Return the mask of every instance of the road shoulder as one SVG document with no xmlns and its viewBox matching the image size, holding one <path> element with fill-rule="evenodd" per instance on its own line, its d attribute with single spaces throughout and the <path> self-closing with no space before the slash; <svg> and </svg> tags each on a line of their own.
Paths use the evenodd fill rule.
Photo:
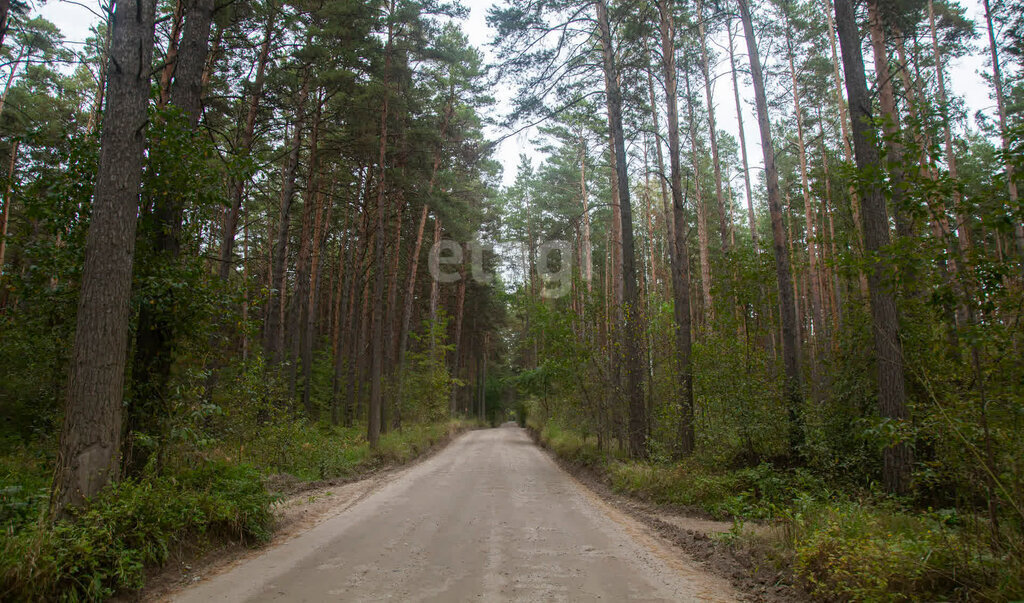
<svg viewBox="0 0 1024 603">
<path fill-rule="evenodd" d="M 147 578 L 146 587 L 137 593 L 115 598 L 114 601 L 169 601 L 178 593 L 196 584 L 227 572 L 287 542 L 345 511 L 418 465 L 432 458 L 469 431 L 462 430 L 451 434 L 408 462 L 381 467 L 360 475 L 312 482 L 295 482 L 288 485 L 290 493 L 273 505 L 274 532 L 270 541 L 258 547 L 251 547 L 235 542 L 204 550 L 192 550 L 185 548 L 172 552 L 171 557 L 164 566 L 155 570 Z"/>
<path fill-rule="evenodd" d="M 786 572 L 774 567 L 757 550 L 739 543 L 732 537 L 734 526 L 731 522 L 717 521 L 681 510 L 618 494 L 611 489 L 603 475 L 589 467 L 572 463 L 560 457 L 543 444 L 535 431 L 528 430 L 536 445 L 593 497 L 615 511 L 642 525 L 646 533 L 663 547 L 667 547 L 688 564 L 728 582 L 741 600 L 769 603 L 785 603 L 811 601 L 808 595 L 792 584 Z M 765 532 L 775 528 L 770 526 L 747 523 L 743 530 Z"/>
</svg>

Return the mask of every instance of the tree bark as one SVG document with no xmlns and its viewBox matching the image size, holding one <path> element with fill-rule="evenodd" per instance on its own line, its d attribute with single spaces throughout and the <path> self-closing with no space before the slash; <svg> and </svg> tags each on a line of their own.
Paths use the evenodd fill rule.
<svg viewBox="0 0 1024 603">
<path fill-rule="evenodd" d="M 707 47 L 707 37 L 705 32 L 702 0 L 698 0 L 697 6 L 698 39 L 700 44 L 701 62 L 701 67 L 704 84 L 706 105 L 708 113 L 708 121 L 709 137 L 712 154 L 712 161 L 715 180 L 715 188 L 719 220 L 722 251 L 729 252 L 728 226 L 729 222 L 729 213 L 723 191 L 722 176 L 718 145 L 717 130 L 712 90 L 712 82 L 709 55 Z"/>
<path fill-rule="evenodd" d="M 700 162 L 696 129 L 696 119 L 691 98 L 690 79 L 689 72 L 684 69 L 684 75 L 686 86 L 686 102 L 688 109 L 688 117 L 690 141 L 690 154 L 697 215 L 698 245 L 701 280 L 701 288 L 703 305 L 701 317 L 709 325 L 714 322 L 714 302 L 712 292 L 712 279 L 711 272 L 709 234 L 707 223 L 707 209 L 701 184 L 700 167 Z"/>
<path fill-rule="evenodd" d="M 883 119 L 883 131 L 885 135 L 886 159 L 889 182 L 890 200 L 894 215 L 897 235 L 904 238 L 912 236 L 913 230 L 910 218 L 903 207 L 905 194 L 904 185 L 903 159 L 904 147 L 901 141 L 901 122 L 898 110 L 886 46 L 885 27 L 879 7 L 878 0 L 869 0 L 868 5 L 869 23 L 880 107 Z M 907 282 L 908 271 L 904 270 L 903 279 L 913 291 L 912 283 Z"/>
<path fill-rule="evenodd" d="M 954 150 L 946 90 L 944 71 L 937 33 L 933 2 L 929 0 L 928 5 L 929 22 L 932 38 L 932 44 L 937 84 L 938 99 L 944 137 L 944 148 L 949 176 L 954 183 L 959 179 L 957 158 Z M 954 210 L 957 216 L 958 245 L 961 254 L 965 260 L 972 246 L 970 230 L 971 219 L 964 205 L 962 197 L 958 189 L 954 186 L 953 193 Z"/>
<path fill-rule="evenodd" d="M 828 0 L 824 0 L 824 11 L 826 18 L 833 69 L 833 77 L 835 89 L 836 104 L 839 114 L 839 119 L 844 157 L 847 164 L 852 164 L 854 161 L 850 138 L 848 111 L 844 96 L 840 62 L 838 51 L 834 20 L 832 14 L 832 7 Z M 864 250 L 864 241 L 860 208 L 860 201 L 855 186 L 851 184 L 849 189 L 851 208 L 856 233 L 857 249 Z M 858 275 L 861 294 L 864 298 L 868 298 L 868 286 L 866 274 L 861 270 Z"/>
<path fill-rule="evenodd" d="M 283 303 L 286 291 L 285 270 L 287 262 L 287 249 L 291 219 L 291 211 L 294 198 L 297 172 L 309 87 L 309 72 L 308 67 L 304 71 L 302 86 L 297 99 L 296 118 L 293 128 L 290 150 L 283 171 L 279 218 L 271 270 L 271 285 L 267 305 L 267 314 L 263 337 L 263 346 L 268 364 L 276 364 L 281 362 L 283 353 L 282 318 L 277 310 Z"/>
<path fill-rule="evenodd" d="M 2 213 L 0 213 L 0 282 L 1 284 L 4 273 L 6 246 L 13 195 L 12 195 L 15 170 L 19 145 L 19 140 L 14 140 L 11 147 L 8 171 L 8 182 L 4 196 Z"/>
<path fill-rule="evenodd" d="M 695 448 L 693 384 L 692 367 L 692 341 L 690 311 L 689 258 L 686 235 L 688 228 L 685 216 L 678 117 L 678 88 L 675 55 L 675 28 L 671 0 L 658 0 L 660 18 L 659 22 L 662 47 L 662 67 L 666 90 L 668 140 L 671 180 L 672 212 L 665 217 L 669 223 L 669 240 L 674 306 L 675 334 L 680 416 L 678 439 L 679 454 L 690 455 Z"/>
<path fill-rule="evenodd" d="M 581 198 L 583 211 L 582 222 L 582 247 L 581 260 L 583 264 L 583 278 L 586 283 L 587 291 L 591 293 L 592 289 L 593 266 L 592 261 L 591 230 L 589 208 L 589 194 L 586 177 L 586 167 L 587 151 L 584 137 L 581 130 L 579 138 L 580 142 L 580 178 Z"/>
<path fill-rule="evenodd" d="M 822 299 L 818 284 L 819 275 L 818 268 L 818 252 L 816 224 L 811 198 L 807 156 L 804 138 L 804 124 L 802 108 L 800 100 L 800 89 L 795 67 L 795 50 L 793 44 L 793 35 L 787 18 L 787 37 L 788 61 L 793 91 L 794 113 L 796 120 L 799 163 L 805 214 L 805 233 L 809 266 L 810 287 L 808 292 L 812 314 L 812 334 L 816 334 L 823 327 L 822 308 Z M 812 366 L 816 366 L 816 353 L 812 353 Z M 813 351 L 815 336 L 808 339 L 811 341 Z"/>
<path fill-rule="evenodd" d="M 314 238 L 315 221 L 323 198 L 320 193 L 319 138 L 321 126 L 322 101 L 319 89 L 315 95 L 315 106 L 310 136 L 307 186 L 302 196 L 303 201 L 300 225 L 299 252 L 296 259 L 294 295 L 289 299 L 285 341 L 289 348 L 288 359 L 288 375 L 289 395 L 293 400 L 296 396 L 299 364 L 305 365 L 304 352 L 308 335 L 305 328 L 308 316 L 308 299 L 311 288 L 311 269 L 315 243 Z M 306 408 L 307 413 L 313 409 Z"/>
<path fill-rule="evenodd" d="M 1006 112 L 1002 75 L 989 0 L 983 0 L 992 66 L 992 82 L 996 99 L 1000 129 L 1002 149 L 1007 159 L 1005 166 L 1005 174 L 1010 202 L 1009 207 L 1011 211 L 1015 211 L 1019 206 L 1019 196 L 1016 182 L 1014 176 L 1014 164 L 1009 160 L 1010 154 L 1010 143 Z M 1014 234 L 1018 255 L 1024 260 L 1024 223 L 1018 218 L 1014 218 Z"/>
<path fill-rule="evenodd" d="M 872 268 L 868 274 L 876 356 L 880 414 L 883 418 L 901 423 L 910 416 L 906 407 L 902 349 L 893 285 L 893 271 L 890 262 L 878 254 L 885 252 L 890 242 L 888 220 L 881 183 L 862 181 L 860 188 L 866 253 L 870 254 Z M 836 21 L 842 54 L 852 121 L 854 147 L 858 169 L 866 172 L 879 164 L 879 146 L 873 123 L 871 100 L 867 86 L 855 14 L 850 0 L 835 0 Z M 912 452 L 907 442 L 900 442 L 884 449 L 883 483 L 889 492 L 904 493 L 909 489 Z"/>
<path fill-rule="evenodd" d="M 316 327 L 318 318 L 320 267 L 322 251 L 324 245 L 325 233 L 329 230 L 333 205 L 333 183 L 325 200 L 322 185 L 318 186 L 316 208 L 316 215 L 314 223 L 309 282 L 310 282 L 306 305 L 305 319 L 303 325 L 303 336 L 301 358 L 303 385 L 302 403 L 307 415 L 314 420 L 318 418 L 318 409 L 311 400 L 313 348 L 318 336 Z"/>
<path fill-rule="evenodd" d="M 386 182 L 386 167 L 388 139 L 388 126 L 390 95 L 390 74 L 392 63 L 394 24 L 389 20 L 385 54 L 384 77 L 384 93 L 381 105 L 380 137 L 379 144 L 375 239 L 373 270 L 374 274 L 373 298 L 375 302 L 372 309 L 371 336 L 371 381 L 368 426 L 368 440 L 371 450 L 378 446 L 381 429 L 384 358 L 383 331 L 384 313 L 383 302 L 386 277 L 384 267 L 386 237 L 385 216 L 387 209 Z M 390 0 L 390 16 L 395 14 L 395 0 Z"/>
<path fill-rule="evenodd" d="M 164 64 L 161 70 L 161 75 L 159 87 L 160 92 L 158 106 L 163 107 L 169 102 L 171 84 L 177 64 L 177 58 L 184 15 L 184 0 L 176 0 L 168 42 L 168 47 L 164 59 Z"/>
<path fill-rule="evenodd" d="M 457 379 L 461 373 L 463 346 L 463 333 L 464 315 L 467 283 L 465 265 L 464 260 L 459 266 L 459 283 L 457 289 L 454 319 L 454 333 L 452 341 L 454 348 L 451 361 L 451 375 Z M 457 396 L 460 388 L 456 385 L 451 388 L 450 405 L 450 416 L 454 417 L 457 410 Z M 463 248 L 463 256 L 465 260 L 466 247 L 464 243 Z"/>
<path fill-rule="evenodd" d="M 624 307 L 624 318 L 621 332 L 624 339 L 627 392 L 629 403 L 629 451 L 633 458 L 644 458 L 647 454 L 647 426 L 646 409 L 642 389 L 643 375 L 639 343 L 642 322 L 639 315 L 642 309 L 638 300 L 630 193 L 622 121 L 622 102 L 606 0 L 598 0 L 595 5 L 602 50 L 604 71 L 608 96 L 607 101 L 615 153 L 615 164 L 620 206 L 622 246 L 622 272 Z"/>
<path fill-rule="evenodd" d="M 729 53 L 734 96 L 737 115 L 739 144 L 741 155 L 749 224 L 755 255 L 760 255 L 759 240 L 754 209 L 751 182 L 749 172 L 749 164 L 742 113 L 743 112 L 738 85 L 738 79 L 734 48 L 734 37 L 731 22 L 728 28 Z"/>
<path fill-rule="evenodd" d="M 173 359 L 176 324 L 173 308 L 175 296 L 181 295 L 172 286 L 163 286 L 163 309 L 151 304 L 142 304 L 139 313 L 132 373 L 134 384 L 133 403 L 129 405 L 125 429 L 126 435 L 124 462 L 127 472 L 137 476 L 144 468 L 152 451 L 138 445 L 136 434 L 154 436 L 162 430 L 162 422 L 169 414 L 167 391 Z M 210 28 L 214 6 L 213 0 L 196 0 L 186 16 L 170 89 L 169 102 L 184 114 L 187 129 L 194 135 L 200 119 L 202 87 L 201 80 L 207 57 Z M 152 212 L 156 230 L 154 234 L 156 255 L 152 260 L 160 264 L 176 265 L 180 259 L 181 234 L 185 205 L 185 195 L 172 192 L 155 197 Z"/>
<path fill-rule="evenodd" d="M 109 481 L 118 478 L 123 388 L 130 314 L 131 280 L 139 195 L 142 172 L 154 37 L 155 0 L 124 0 L 118 2 L 114 18 L 104 126 L 101 138 L 100 157 L 87 238 L 75 334 L 71 357 L 64 420 L 60 438 L 51 499 L 51 517 L 62 517 L 69 506 L 77 506 L 100 491 Z"/>
<path fill-rule="evenodd" d="M 738 0 L 747 45 L 762 145 L 768 201 L 772 227 L 774 253 L 780 305 L 783 362 L 785 377 L 785 394 L 789 416 L 789 441 L 792 454 L 804 440 L 801 415 L 803 399 L 799 359 L 796 304 L 793 292 L 793 283 L 786 245 L 786 234 L 784 229 L 777 170 L 764 79 L 750 12 L 747 0 Z"/>
</svg>

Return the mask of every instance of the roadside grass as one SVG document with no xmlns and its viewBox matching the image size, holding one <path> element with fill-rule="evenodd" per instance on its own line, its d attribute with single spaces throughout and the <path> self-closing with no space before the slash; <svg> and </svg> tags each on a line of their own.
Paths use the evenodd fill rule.
<svg viewBox="0 0 1024 603">
<path fill-rule="evenodd" d="M 365 426 L 341 427 L 321 424 L 311 425 L 299 422 L 289 422 L 262 427 L 250 438 L 231 446 L 223 446 L 216 449 L 216 454 L 228 460 L 251 463 L 260 469 L 264 475 L 287 474 L 303 481 L 353 477 L 387 465 L 406 463 L 421 454 L 437 443 L 476 424 L 467 421 L 453 420 L 439 423 L 407 425 L 382 435 L 377 449 L 372 452 L 366 439 Z"/>
<path fill-rule="evenodd" d="M 790 568 L 797 582 L 816 600 L 855 601 L 975 600 L 980 601 L 1012 601 L 1024 598 L 1024 564 L 1019 551 L 994 551 L 988 543 L 986 522 L 978 517 L 962 517 L 952 510 L 917 510 L 876 492 L 842 492 L 830 489 L 824 481 L 805 469 L 779 469 L 768 463 L 740 469 L 707 466 L 696 460 L 648 463 L 629 461 L 619 451 L 599 451 L 595 437 L 586 438 L 553 420 L 543 425 L 532 424 L 544 444 L 562 459 L 589 467 L 605 478 L 615 492 L 657 503 L 698 509 L 720 519 L 769 521 L 777 529 L 745 532 L 738 536 L 738 543 L 763 555 L 780 568 Z"/>
<path fill-rule="evenodd" d="M 265 542 L 273 535 L 273 504 L 280 496 L 270 491 L 272 475 L 287 474 L 296 482 L 336 478 L 354 478 L 383 467 L 408 462 L 447 438 L 475 424 L 461 420 L 409 426 L 383 435 L 377 450 L 370 451 L 363 427 L 340 428 L 297 421 L 280 421 L 263 427 L 250 437 L 229 444 L 221 440 L 205 446 L 182 447 L 165 457 L 161 469 L 138 479 L 126 479 L 113 484 L 67 518 L 52 523 L 46 520 L 53 455 L 52 446 L 6 445 L 0 461 L 0 600 L 100 600 L 144 587 L 146 569 L 162 565 L 179 545 L 205 551 L 225 541 L 254 545 Z"/>
</svg>

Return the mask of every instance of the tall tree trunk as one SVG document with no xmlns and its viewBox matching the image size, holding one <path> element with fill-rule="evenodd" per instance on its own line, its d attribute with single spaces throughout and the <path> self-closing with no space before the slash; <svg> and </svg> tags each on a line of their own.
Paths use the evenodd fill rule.
<svg viewBox="0 0 1024 603">
<path fill-rule="evenodd" d="M 686 86 L 686 102 L 688 109 L 688 118 L 690 141 L 690 154 L 697 214 L 698 246 L 701 277 L 701 286 L 703 306 L 702 318 L 709 325 L 714 322 L 714 307 L 713 303 L 709 235 L 707 221 L 707 209 L 701 184 L 700 161 L 696 128 L 696 119 L 693 108 L 690 84 L 690 76 L 688 70 L 684 69 L 684 75 Z"/>
<path fill-rule="evenodd" d="M 385 373 L 394 376 L 399 368 L 398 345 L 400 334 L 398 326 L 399 317 L 398 302 L 399 277 L 402 241 L 402 230 L 405 201 L 402 192 L 398 190 L 396 198 L 397 210 L 394 217 L 394 228 L 393 243 L 391 251 L 391 267 L 389 271 L 387 289 L 385 323 Z M 395 391 L 391 391 L 389 403 L 382 408 L 382 412 L 386 415 L 390 408 L 392 418 L 382 417 L 382 430 L 386 432 L 391 424 L 397 427 L 399 401 Z"/>
<path fill-rule="evenodd" d="M 654 77 L 649 68 L 647 75 L 651 108 L 652 108 L 652 123 L 656 134 L 655 139 L 659 181 L 668 237 L 666 246 L 670 264 L 675 262 L 675 221 L 673 217 L 673 203 L 669 191 L 669 182 L 665 167 L 664 153 L 661 144 L 662 136 L 660 128 L 658 104 L 655 92 Z M 670 32 L 670 36 L 674 37 L 674 33 Z M 662 9 L 659 1 L 659 11 Z"/>
<path fill-rule="evenodd" d="M 890 241 L 888 220 L 883 192 L 879 183 L 862 180 L 860 188 L 866 251 L 873 259 L 873 267 L 868 273 L 876 357 L 880 413 L 883 418 L 901 422 L 908 418 L 905 397 L 902 348 L 893 285 L 893 270 L 890 262 L 877 254 L 885 253 Z M 854 135 L 853 139 L 858 169 L 867 171 L 875 168 L 879 161 L 879 145 L 873 123 L 871 100 L 867 87 L 859 33 L 851 0 L 835 0 L 836 22 L 841 47 Z M 886 447 L 884 454 L 883 482 L 889 492 L 904 493 L 909 487 L 912 452 L 906 441 Z"/>
<path fill-rule="evenodd" d="M 719 220 L 721 243 L 723 253 L 729 251 L 728 229 L 729 221 L 729 213 L 723 191 L 721 164 L 719 157 L 717 130 L 713 97 L 709 55 L 707 47 L 707 37 L 705 31 L 703 11 L 703 0 L 698 0 L 697 7 L 698 38 L 700 45 L 702 77 L 704 81 L 705 97 L 708 114 L 708 121 L 709 137 L 712 154 L 712 162 L 715 180 L 715 188 Z"/>
<path fill-rule="evenodd" d="M 417 234 L 410 257 L 409 275 L 406 283 L 399 337 L 399 366 L 403 368 L 408 347 L 408 341 L 415 300 L 415 293 L 419 263 L 424 238 L 425 228 L 429 212 L 429 206 L 424 203 L 418 225 Z"/>
<path fill-rule="evenodd" d="M 368 309 L 368 283 L 370 255 L 368 197 L 368 193 L 364 197 L 357 238 L 358 250 L 352 262 L 353 282 L 350 298 L 350 307 L 347 386 L 344 420 L 346 426 L 351 426 L 355 418 L 359 401 L 360 376 L 363 372 L 365 361 L 365 335 L 366 313 Z M 368 166 L 366 179 L 368 188 L 372 181 L 371 170 Z"/>
<path fill-rule="evenodd" d="M 847 164 L 852 164 L 854 161 L 849 128 L 849 119 L 843 89 L 840 61 L 838 53 L 834 20 L 832 14 L 833 8 L 828 0 L 823 0 L 826 19 L 833 69 L 833 77 L 835 90 L 836 104 L 839 114 L 839 119 L 844 157 Z M 856 234 L 857 248 L 861 250 L 865 247 L 862 224 L 860 213 L 860 201 L 855 186 L 851 184 L 849 190 L 851 206 Z M 858 274 L 861 297 L 868 298 L 868 286 L 867 277 L 863 270 L 859 270 Z"/>
<path fill-rule="evenodd" d="M 1002 76 L 990 5 L 990 0 L 983 0 L 992 66 L 992 83 L 997 105 L 1002 148 L 1007 160 L 1005 164 L 1005 178 L 1006 176 L 1011 211 L 1015 211 L 1019 206 L 1019 199 L 1017 186 L 1014 176 L 1014 164 L 1009 160 L 1010 154 L 1010 141 L 1006 113 Z M 1014 219 L 1014 231 L 1017 250 L 1020 257 L 1024 261 L 1024 223 L 1019 217 Z"/>
<path fill-rule="evenodd" d="M 429 319 L 431 323 L 436 323 L 439 317 L 440 296 L 439 283 L 438 278 L 431 279 L 431 290 L 429 302 Z M 439 254 L 441 241 L 443 225 L 440 216 L 435 214 L 433 236 L 431 254 Z"/>
<path fill-rule="evenodd" d="M 312 258 L 315 244 L 313 234 L 316 217 L 322 197 L 320 193 L 319 138 L 321 123 L 322 102 L 319 89 L 315 94 L 316 102 L 310 136 L 307 186 L 303 194 L 303 202 L 300 226 L 299 249 L 295 267 L 295 286 L 294 295 L 289 299 L 285 341 L 289 348 L 288 359 L 288 375 L 289 395 L 294 401 L 297 391 L 297 381 L 299 364 L 304 364 L 303 352 L 305 348 L 307 335 L 305 327 L 307 320 Z"/>
<path fill-rule="evenodd" d="M 163 286 L 161 308 L 154 304 L 142 304 L 139 313 L 132 373 L 134 384 L 133 403 L 128 406 L 125 429 L 126 436 L 124 462 L 127 471 L 137 476 L 144 468 L 152 451 L 146 447 L 139 447 L 137 435 L 155 436 L 161 432 L 163 422 L 170 412 L 167 391 L 173 359 L 175 332 L 174 299 L 181 294 L 171 286 Z M 170 90 L 170 102 L 184 114 L 189 131 L 195 136 L 201 113 L 201 75 L 207 59 L 210 27 L 214 5 L 213 0 L 197 0 L 191 7 L 186 17 Z M 162 265 L 177 265 L 180 256 L 182 224 L 185 206 L 185 195 L 173 193 L 154 197 L 153 212 L 156 257 L 150 259 Z"/>
<path fill-rule="evenodd" d="M 672 212 L 665 219 L 672 225 L 668 228 L 674 304 L 675 336 L 680 416 L 678 440 L 679 452 L 684 455 L 690 455 L 695 447 L 693 387 L 692 368 L 692 342 L 690 312 L 689 260 L 686 235 L 688 231 L 683 194 L 682 170 L 680 158 L 680 142 L 678 118 L 678 88 L 675 55 L 675 26 L 672 12 L 673 3 L 669 0 L 658 0 L 662 49 L 662 68 L 666 91 L 668 143 L 671 178 Z"/>
<path fill-rule="evenodd" d="M 868 0 L 869 23 L 880 106 L 883 119 L 883 131 L 885 135 L 886 157 L 891 203 L 896 224 L 897 236 L 908 238 L 913 234 L 911 220 L 903 206 L 905 193 L 904 186 L 903 158 L 904 148 L 900 139 L 901 135 L 900 115 L 896 105 L 896 99 L 886 46 L 885 27 L 879 8 L 878 0 Z M 906 280 L 912 274 L 907 270 L 903 270 L 902 278 L 912 291 L 914 285 Z"/>
<path fill-rule="evenodd" d="M 353 292 L 355 280 L 357 248 L 352 232 L 353 222 L 352 215 L 354 211 L 350 206 L 346 206 L 339 240 L 338 269 L 338 297 L 335 323 L 334 346 L 334 370 L 332 384 L 332 395 L 330 403 L 332 425 L 338 425 L 341 421 L 341 410 L 340 395 L 344 377 L 345 359 L 351 362 L 351 358 L 345 351 L 351 335 L 351 319 Z M 362 179 L 366 177 L 365 168 L 360 168 L 356 191 L 357 202 Z"/>
<path fill-rule="evenodd" d="M 0 284 L 2 284 L 2 280 L 4 273 L 6 246 L 13 195 L 12 194 L 13 190 L 14 176 L 19 146 L 19 140 L 14 140 L 11 147 L 8 171 L 8 181 L 5 193 L 3 199 L 3 208 L 0 214 Z"/>
<path fill-rule="evenodd" d="M 243 365 L 248 362 L 249 350 L 249 284 L 250 277 L 248 264 L 249 250 L 249 226 L 247 216 L 248 211 L 246 211 L 243 218 L 242 271 L 242 292 L 243 296 L 241 308 L 241 318 L 243 327 L 241 334 L 241 353 Z"/>
<path fill-rule="evenodd" d="M 803 402 L 799 357 L 796 304 L 794 296 L 790 264 L 786 247 L 786 234 L 784 229 L 777 170 L 764 81 L 748 0 L 737 0 L 744 28 L 753 83 L 762 145 L 768 201 L 772 227 L 774 253 L 780 305 L 783 362 L 785 377 L 785 393 L 789 416 L 789 441 L 792 454 L 803 441 L 803 433 L 801 413 Z"/>
<path fill-rule="evenodd" d="M 104 127 L 102 131 L 99 164 L 86 243 L 74 341 L 71 355 L 64 420 L 59 443 L 51 500 L 51 516 L 62 517 L 69 506 L 79 505 L 119 476 L 122 403 L 129 323 L 133 254 L 145 141 L 154 35 L 155 0 L 123 0 L 117 4 L 113 28 Z"/>
<path fill-rule="evenodd" d="M 622 101 L 606 0 L 598 0 L 595 5 L 602 50 L 604 71 L 608 96 L 607 101 L 614 145 L 621 220 L 624 314 L 621 332 L 625 341 L 625 365 L 629 408 L 629 452 L 635 458 L 642 458 L 647 456 L 647 430 L 646 405 L 644 401 L 642 387 L 644 372 L 641 365 L 640 344 L 641 322 L 639 313 L 643 310 L 638 302 L 632 217 L 622 118 Z"/>
<path fill-rule="evenodd" d="M 933 1 L 929 0 L 928 5 L 929 24 L 931 29 L 933 54 L 935 63 L 938 96 L 944 139 L 944 148 L 949 176 L 951 180 L 955 183 L 959 180 L 958 163 L 953 145 L 953 141 L 945 82 L 944 70 L 937 32 Z M 957 216 L 957 223 L 958 243 L 961 254 L 965 260 L 972 246 L 970 231 L 971 218 L 964 205 L 963 200 L 958 188 L 954 187 L 953 192 L 954 210 Z"/>
<path fill-rule="evenodd" d="M 100 121 L 100 117 L 103 109 L 104 95 L 106 89 L 107 73 L 113 20 L 114 2 L 110 1 L 106 5 L 104 13 L 104 30 L 102 43 L 98 59 L 99 63 L 96 92 L 86 126 L 86 131 L 91 135 L 95 133 Z"/>
<path fill-rule="evenodd" d="M 368 425 L 368 441 L 372 450 L 378 446 L 381 429 L 384 358 L 383 334 L 384 310 L 380 302 L 384 299 L 385 277 L 384 263 L 386 239 L 385 216 L 387 210 L 386 181 L 386 168 L 388 140 L 388 125 L 390 98 L 390 73 L 392 66 L 394 24 L 389 20 L 385 53 L 384 78 L 383 82 L 384 92 L 381 109 L 379 152 L 378 162 L 379 170 L 377 190 L 375 240 L 373 268 L 374 275 L 373 298 L 375 302 L 372 310 L 371 339 L 371 382 Z M 396 0 L 390 0 L 390 15 L 394 17 Z"/>
<path fill-rule="evenodd" d="M 732 81 L 737 115 L 739 144 L 741 155 L 749 224 L 755 255 L 760 255 L 758 234 L 754 209 L 748 155 L 746 147 L 746 140 L 743 119 L 743 112 L 738 85 L 738 79 L 734 48 L 734 36 L 730 22 L 728 29 L 729 52 Z"/>
<path fill-rule="evenodd" d="M 591 230 L 589 210 L 589 194 L 586 176 L 586 166 L 587 152 L 585 140 L 581 129 L 579 137 L 580 145 L 580 178 L 581 198 L 583 211 L 582 220 L 582 248 L 581 259 L 583 266 L 583 276 L 588 292 L 592 291 L 593 266 L 592 261 Z"/>
<path fill-rule="evenodd" d="M 465 260 L 459 266 L 460 279 L 457 289 L 454 319 L 454 333 L 452 341 L 454 348 L 452 358 L 451 375 L 456 378 L 460 377 L 461 371 L 463 348 L 463 330 L 466 290 L 466 280 Z M 457 410 L 457 396 L 460 388 L 456 385 L 451 388 L 450 405 L 450 416 L 454 417 Z M 466 247 L 464 243 L 463 248 L 463 257 L 465 258 Z"/>
<path fill-rule="evenodd" d="M 309 89 L 309 68 L 305 67 L 303 81 L 296 103 L 296 117 L 290 143 L 290 150 L 286 159 L 282 175 L 282 186 L 278 226 L 272 260 L 270 293 L 267 303 L 267 316 L 264 329 L 263 346 L 268 363 L 275 364 L 282 362 L 284 349 L 283 330 L 283 320 L 277 309 L 283 305 L 286 295 L 286 280 L 287 250 L 291 221 L 291 211 L 295 195 L 296 181 Z"/>
<path fill-rule="evenodd" d="M 430 209 L 428 204 L 424 202 L 417 230 L 417 234 L 409 264 L 409 275 L 406 282 L 398 345 L 398 361 L 400 372 L 404 368 L 415 298 L 415 290 L 426 223 Z M 454 115 L 455 99 L 454 86 L 450 84 L 448 97 L 442 117 L 442 123 L 440 129 L 440 143 L 434 150 L 431 173 L 427 193 L 428 197 L 433 193 L 442 160 L 442 147 L 447 142 L 449 126 Z M 432 283 L 431 298 L 431 321 L 436 320 L 436 308 L 435 297 L 440 294 L 436 289 L 438 285 L 436 280 Z M 404 376 L 400 374 L 396 403 L 401 404 Z M 439 229 L 435 234 L 435 246 L 440 236 Z M 440 227 L 440 220 L 438 219 L 435 226 Z"/>
<path fill-rule="evenodd" d="M 800 100 L 800 89 L 795 67 L 795 50 L 793 44 L 793 37 L 787 17 L 787 31 L 788 61 L 793 91 L 794 113 L 796 120 L 799 163 L 805 214 L 807 252 L 809 263 L 809 275 L 810 285 L 809 292 L 812 315 L 812 333 L 816 335 L 819 330 L 823 328 L 822 307 L 822 300 L 818 284 L 818 250 L 815 218 L 811 200 L 807 155 L 804 140 L 804 124 L 802 108 Z M 812 352 L 811 359 L 816 372 L 816 353 Z M 814 350 L 816 337 L 808 338 L 812 343 L 812 350 Z"/>
<path fill-rule="evenodd" d="M 842 319 L 842 302 L 840 298 L 841 291 L 839 285 L 839 280 L 833 264 L 839 256 L 837 246 L 833 214 L 834 210 L 830 168 L 825 140 L 824 122 L 819 109 L 818 120 L 820 131 L 819 141 L 824 181 L 825 196 L 822 200 L 822 212 L 828 221 L 828 244 L 824 247 L 831 252 L 825 268 L 828 277 L 832 327 L 832 343 L 835 344 L 839 342 L 835 337 Z"/>
<path fill-rule="evenodd" d="M 311 398 L 312 382 L 312 364 L 314 344 L 317 338 L 317 329 L 320 271 L 320 262 L 325 234 L 329 230 L 333 204 L 333 183 L 325 200 L 324 191 L 320 184 L 316 194 L 316 214 L 313 231 L 308 295 L 305 301 L 306 306 L 305 317 L 302 327 L 303 331 L 301 358 L 303 385 L 302 403 L 307 416 L 317 420 L 320 411 L 313 403 Z"/>
<path fill-rule="evenodd" d="M 184 6 L 185 0 L 176 0 L 172 19 L 171 28 L 168 40 L 168 46 L 165 56 L 160 78 L 158 106 L 163 107 L 170 101 L 170 94 L 171 84 L 177 65 L 177 58 L 184 15 Z"/>
<path fill-rule="evenodd" d="M 285 268 L 287 263 L 287 249 L 291 220 L 291 211 L 295 193 L 296 180 L 309 87 L 309 70 L 307 66 L 304 70 L 303 82 L 297 100 L 296 119 L 293 129 L 289 152 L 282 175 L 282 186 L 278 227 L 272 261 L 270 294 L 267 303 L 267 311 L 263 339 L 263 346 L 268 363 L 275 364 L 282 361 L 284 343 L 282 333 L 283 321 L 277 309 L 284 303 L 286 290 Z"/>
</svg>

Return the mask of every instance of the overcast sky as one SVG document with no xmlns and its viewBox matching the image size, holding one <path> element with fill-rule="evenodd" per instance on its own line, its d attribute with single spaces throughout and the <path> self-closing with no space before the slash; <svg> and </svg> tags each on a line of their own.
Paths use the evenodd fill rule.
<svg viewBox="0 0 1024 603">
<path fill-rule="evenodd" d="M 960 0 L 968 9 L 968 16 L 974 19 L 979 29 L 979 37 L 975 42 L 977 53 L 954 62 L 950 69 L 949 83 L 955 94 L 965 98 L 971 116 L 979 110 L 994 114 L 994 107 L 990 97 L 990 88 L 977 72 L 985 67 L 988 39 L 983 35 L 984 15 L 981 0 Z M 50 0 L 46 4 L 38 5 L 38 12 L 58 26 L 68 41 L 81 42 L 89 36 L 89 28 L 97 21 L 97 16 L 86 7 L 96 8 L 95 0 L 82 0 L 82 4 L 56 0 Z M 487 52 L 491 34 L 486 24 L 486 9 L 499 2 L 492 0 L 461 0 L 472 12 L 463 27 L 471 43 Z M 738 130 L 730 78 L 726 76 L 716 78 L 716 115 L 718 127 L 736 137 Z M 529 139 L 530 131 L 505 140 L 498 148 L 497 156 L 505 168 L 504 180 L 506 184 L 514 179 L 520 153 L 536 156 Z M 741 95 L 744 101 L 744 127 L 752 170 L 762 164 L 759 138 L 752 108 L 752 90 L 747 89 L 741 81 Z M 737 55 L 740 62 L 745 62 L 741 39 L 737 41 Z M 719 68 L 719 72 L 727 73 L 728 64 L 726 60 Z M 491 132 L 495 137 L 503 133 Z"/>
</svg>

